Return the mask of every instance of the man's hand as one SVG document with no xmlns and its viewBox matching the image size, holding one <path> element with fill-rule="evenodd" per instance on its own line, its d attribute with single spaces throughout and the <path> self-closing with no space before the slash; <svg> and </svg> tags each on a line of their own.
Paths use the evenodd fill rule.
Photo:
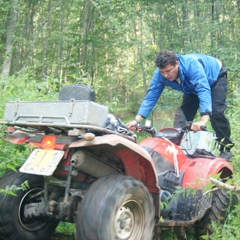
<svg viewBox="0 0 240 240">
<path fill-rule="evenodd" d="M 131 130 L 135 130 L 135 128 L 143 119 L 144 118 L 140 115 L 136 115 L 136 118 L 128 123 L 126 124 Z"/>
<path fill-rule="evenodd" d="M 201 128 L 206 126 L 209 119 L 209 115 L 203 115 L 200 120 L 201 121 L 195 122 L 193 122 L 191 126 L 191 130 L 195 131 L 194 132 L 200 131 L 203 129 Z"/>
<path fill-rule="evenodd" d="M 127 123 L 126 125 L 131 129 L 133 127 L 137 126 L 138 122 L 134 119 L 134 120 Z"/>
</svg>

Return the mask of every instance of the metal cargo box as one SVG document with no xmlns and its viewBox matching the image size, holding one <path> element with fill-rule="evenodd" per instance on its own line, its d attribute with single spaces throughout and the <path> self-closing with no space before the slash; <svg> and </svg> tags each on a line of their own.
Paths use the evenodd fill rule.
<svg viewBox="0 0 240 240">
<path fill-rule="evenodd" d="M 91 125 L 102 127 L 105 127 L 108 115 L 108 107 L 104 106 L 91 101 L 79 100 L 71 100 L 67 101 L 52 101 L 30 102 L 11 102 L 7 103 L 4 116 L 4 120 L 10 123 L 17 124 L 26 124 L 37 123 L 46 125 L 47 124 L 54 125 L 69 126 L 78 124 Z"/>
</svg>

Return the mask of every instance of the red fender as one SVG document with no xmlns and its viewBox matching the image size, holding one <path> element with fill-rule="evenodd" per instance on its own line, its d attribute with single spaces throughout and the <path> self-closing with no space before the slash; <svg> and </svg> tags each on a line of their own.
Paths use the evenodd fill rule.
<svg viewBox="0 0 240 240">
<path fill-rule="evenodd" d="M 187 158 L 186 154 L 180 147 L 165 139 L 149 138 L 142 141 L 139 145 L 150 148 L 159 153 L 174 166 L 174 150 L 177 155 L 177 159 L 179 171 L 184 173 L 184 176 L 182 186 L 186 188 L 201 188 L 209 182 L 209 178 L 213 175 L 215 175 L 223 171 L 224 172 L 222 176 L 225 177 L 231 176 L 233 172 L 233 167 L 225 159 L 219 158 L 212 159 L 204 158 Z"/>
<path fill-rule="evenodd" d="M 69 148 L 88 147 L 98 147 L 106 151 L 106 152 L 110 152 L 119 157 L 123 163 L 126 175 L 130 175 L 144 183 L 148 187 L 149 192 L 159 194 L 160 190 L 158 186 L 157 175 L 155 169 L 154 163 L 149 153 L 144 149 L 137 144 L 127 139 L 117 135 L 105 135 L 103 136 L 99 136 L 95 137 L 92 141 L 87 141 L 82 139 L 69 145 Z"/>
<path fill-rule="evenodd" d="M 232 165 L 228 163 L 225 159 L 221 158 L 210 159 L 204 158 L 196 158 L 194 159 L 189 159 L 186 163 L 180 170 L 180 171 L 185 172 L 185 173 L 182 186 L 188 188 L 193 187 L 197 188 L 201 188 L 209 183 L 209 180 L 212 175 L 215 175 L 223 171 L 227 172 L 227 176 L 225 177 L 232 175 L 233 173 L 233 169 Z"/>
<path fill-rule="evenodd" d="M 186 156 L 183 150 L 178 146 L 167 140 L 159 138 L 148 138 L 144 140 L 138 145 L 148 147 L 152 149 L 160 154 L 164 157 L 170 162 L 174 165 L 174 150 L 178 151 L 177 152 L 177 157 L 179 168 L 181 168 L 186 161 Z"/>
</svg>

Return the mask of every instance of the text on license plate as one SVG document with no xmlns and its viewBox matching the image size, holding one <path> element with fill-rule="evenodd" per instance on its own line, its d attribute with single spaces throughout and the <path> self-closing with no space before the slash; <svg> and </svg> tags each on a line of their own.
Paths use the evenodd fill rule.
<svg viewBox="0 0 240 240">
<path fill-rule="evenodd" d="M 64 151 L 56 150 L 55 150 L 54 150 L 34 149 L 30 156 L 29 156 L 27 160 L 20 169 L 20 172 L 32 174 L 48 176 L 51 176 L 57 167 L 58 164 L 61 160 L 64 154 Z"/>
</svg>

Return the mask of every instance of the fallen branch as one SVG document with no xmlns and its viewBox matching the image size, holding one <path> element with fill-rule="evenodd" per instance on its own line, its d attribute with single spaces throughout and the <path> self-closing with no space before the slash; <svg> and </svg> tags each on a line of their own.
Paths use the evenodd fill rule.
<svg viewBox="0 0 240 240">
<path fill-rule="evenodd" d="M 240 193 L 240 187 L 236 186 L 233 186 L 222 182 L 216 179 L 211 177 L 210 180 L 212 183 L 217 184 L 215 185 L 221 188 L 237 192 L 238 193 Z"/>
</svg>

